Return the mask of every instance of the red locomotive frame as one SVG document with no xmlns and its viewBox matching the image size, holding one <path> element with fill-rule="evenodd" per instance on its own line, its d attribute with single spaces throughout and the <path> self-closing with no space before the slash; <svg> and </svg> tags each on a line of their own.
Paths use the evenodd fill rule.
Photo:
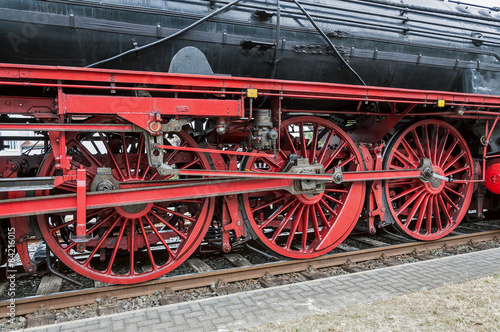
<svg viewBox="0 0 500 332">
<path fill-rule="evenodd" d="M 471 200 L 475 184 L 485 183 L 486 167 L 492 174 L 487 181 L 497 183 L 499 156 L 487 154 L 488 140 L 500 117 L 500 97 L 458 93 L 246 78 L 2 64 L 0 68 L 0 84 L 17 94 L 0 96 L 0 111 L 6 121 L 0 121 L 0 132 L 10 130 L 46 133 L 46 149 L 43 161 L 39 156 L 1 157 L 3 199 L 0 203 L 0 216 L 16 230 L 16 246 L 26 271 L 33 274 L 37 268 L 29 258 L 26 239 L 31 235 L 42 236 L 56 256 L 72 269 L 91 278 L 117 284 L 141 282 L 163 275 L 178 266 L 197 249 L 210 227 L 220 230 L 214 241 L 225 252 L 251 238 L 257 239 L 279 254 L 294 258 L 310 258 L 326 253 L 346 238 L 364 209 L 370 232 L 375 233 L 377 227 L 392 224 L 406 235 L 423 240 L 437 239 L 451 232 L 462 219 Z M 355 102 L 359 107 L 349 113 L 356 116 L 375 116 L 381 118 L 368 129 L 347 132 L 323 117 L 338 113 L 335 109 L 289 109 L 282 106 L 284 101 L 299 100 L 330 102 Z M 482 158 L 474 160 L 464 139 L 459 132 L 445 121 L 424 119 L 436 116 L 448 119 L 474 119 L 486 122 Z M 216 122 L 215 129 L 202 144 L 197 143 L 188 123 L 197 119 Z M 411 117 L 422 120 L 410 125 L 387 144 L 381 140 L 403 120 Z M 376 102 L 389 104 L 389 112 L 367 111 L 362 105 Z M 264 111 L 254 106 L 254 99 L 264 97 L 270 107 Z M 482 211 L 485 190 L 479 189 L 477 203 Z"/>
</svg>

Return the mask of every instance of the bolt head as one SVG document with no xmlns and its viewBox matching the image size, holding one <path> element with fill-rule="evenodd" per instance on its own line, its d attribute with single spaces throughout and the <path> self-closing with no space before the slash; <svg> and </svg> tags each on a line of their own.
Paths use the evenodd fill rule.
<svg viewBox="0 0 500 332">
<path fill-rule="evenodd" d="M 158 132 L 161 128 L 161 127 L 160 123 L 156 122 L 151 122 L 149 126 L 150 130 L 153 132 Z"/>
</svg>

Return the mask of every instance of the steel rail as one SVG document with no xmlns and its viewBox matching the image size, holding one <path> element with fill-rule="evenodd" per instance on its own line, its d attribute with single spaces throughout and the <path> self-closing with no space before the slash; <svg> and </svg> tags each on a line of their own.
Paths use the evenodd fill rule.
<svg viewBox="0 0 500 332">
<path fill-rule="evenodd" d="M 108 296 L 122 299 L 153 294 L 158 291 L 162 291 L 167 287 L 175 291 L 190 289 L 208 286 L 222 278 L 225 282 L 233 282 L 251 279 L 257 279 L 268 273 L 275 275 L 304 271 L 311 266 L 315 268 L 324 268 L 342 265 L 349 261 L 353 263 L 411 253 L 421 251 L 441 248 L 445 245 L 454 246 L 492 240 L 500 238 L 500 230 L 449 237 L 429 242 L 413 242 L 384 247 L 373 248 L 365 250 L 327 255 L 316 258 L 298 261 L 294 260 L 269 263 L 246 267 L 240 267 L 204 273 L 192 274 L 159 279 L 132 285 L 117 285 L 100 288 L 95 288 L 38 296 L 32 296 L 16 300 L 16 315 L 24 315 L 33 313 L 42 306 L 49 310 L 66 308 L 76 306 L 94 304 L 96 299 Z M 6 317 L 6 309 L 10 302 L 9 300 L 0 302 L 0 318 Z"/>
</svg>

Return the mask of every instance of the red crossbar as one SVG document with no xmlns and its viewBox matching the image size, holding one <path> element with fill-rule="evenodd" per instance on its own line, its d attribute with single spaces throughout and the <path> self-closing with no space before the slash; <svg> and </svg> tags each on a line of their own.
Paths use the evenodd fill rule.
<svg viewBox="0 0 500 332">
<path fill-rule="evenodd" d="M 271 191 L 289 188 L 293 185 L 292 180 L 284 179 L 254 179 L 250 180 L 236 180 L 193 183 L 185 185 L 177 185 L 141 188 L 104 192 L 87 193 L 86 202 L 87 209 L 92 209 L 119 206 L 124 206 L 152 202 L 171 201 L 209 197 L 251 192 Z M 12 199 L 0 201 L 0 219 L 5 218 L 63 212 L 76 211 L 78 204 L 77 194 L 68 194 L 66 195 L 57 195 L 46 197 L 38 197 L 18 199 Z"/>
</svg>

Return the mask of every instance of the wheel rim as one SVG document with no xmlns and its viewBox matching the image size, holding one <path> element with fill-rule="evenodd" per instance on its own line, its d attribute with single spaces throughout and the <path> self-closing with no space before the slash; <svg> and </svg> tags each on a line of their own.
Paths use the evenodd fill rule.
<svg viewBox="0 0 500 332">
<path fill-rule="evenodd" d="M 75 234 L 76 214 L 56 214 L 37 216 L 38 223 L 44 239 L 55 254 L 61 261 L 75 271 L 87 277 L 107 283 L 124 284 L 142 282 L 158 277 L 172 270 L 186 260 L 200 244 L 207 229 L 213 213 L 214 203 L 212 198 L 151 203 L 129 206 L 87 210 L 87 235 L 91 237 L 84 253 L 75 251 L 75 242 L 70 239 Z M 167 180 L 177 181 L 168 177 L 161 177 L 154 168 L 149 167 L 145 150 L 145 136 L 141 133 L 96 133 L 69 135 L 67 139 L 68 154 L 73 157 L 72 166 L 76 168 L 82 166 L 87 170 L 87 191 L 90 191 L 98 167 L 111 167 L 112 176 L 117 182 Z M 209 163 L 202 153 L 168 151 L 163 159 L 175 168 L 192 169 L 210 169 Z M 164 140 L 166 145 L 197 147 L 196 143 L 183 131 Z M 50 153 L 41 167 L 40 176 L 46 176 L 55 174 L 53 157 Z M 76 192 L 75 182 L 70 182 L 57 189 L 55 193 Z M 49 192 L 39 193 L 46 196 Z"/>
<path fill-rule="evenodd" d="M 448 182 L 434 178 L 431 182 L 424 183 L 418 179 L 402 179 L 386 181 L 384 193 L 391 219 L 398 230 L 404 234 L 419 240 L 433 240 L 438 239 L 448 234 L 457 227 L 467 211 L 473 191 L 473 184 Z M 442 176 L 452 176 L 456 180 L 470 180 L 474 178 L 472 157 L 464 139 L 454 127 L 444 121 L 434 120 L 424 120 L 410 126 L 395 138 L 387 150 L 387 154 L 384 159 L 386 170 L 417 169 L 422 158 L 430 159 L 434 172 Z"/>
<path fill-rule="evenodd" d="M 283 256 L 300 259 L 312 258 L 328 252 L 345 239 L 357 222 L 362 209 L 365 191 L 365 183 L 354 183 L 338 185 L 332 183 L 327 184 L 324 192 L 316 195 L 293 195 L 285 191 L 243 194 L 242 199 L 246 222 L 254 236 L 269 248 Z M 280 147 L 277 158 L 253 157 L 248 159 L 244 166 L 246 170 L 265 172 L 280 172 L 285 165 L 287 158 L 290 154 L 300 155 L 311 163 L 315 160 L 324 165 L 326 173 L 331 173 L 337 165 L 344 171 L 363 170 L 361 157 L 355 145 L 345 132 L 327 120 L 314 117 L 299 117 L 284 121 L 280 129 Z"/>
</svg>

